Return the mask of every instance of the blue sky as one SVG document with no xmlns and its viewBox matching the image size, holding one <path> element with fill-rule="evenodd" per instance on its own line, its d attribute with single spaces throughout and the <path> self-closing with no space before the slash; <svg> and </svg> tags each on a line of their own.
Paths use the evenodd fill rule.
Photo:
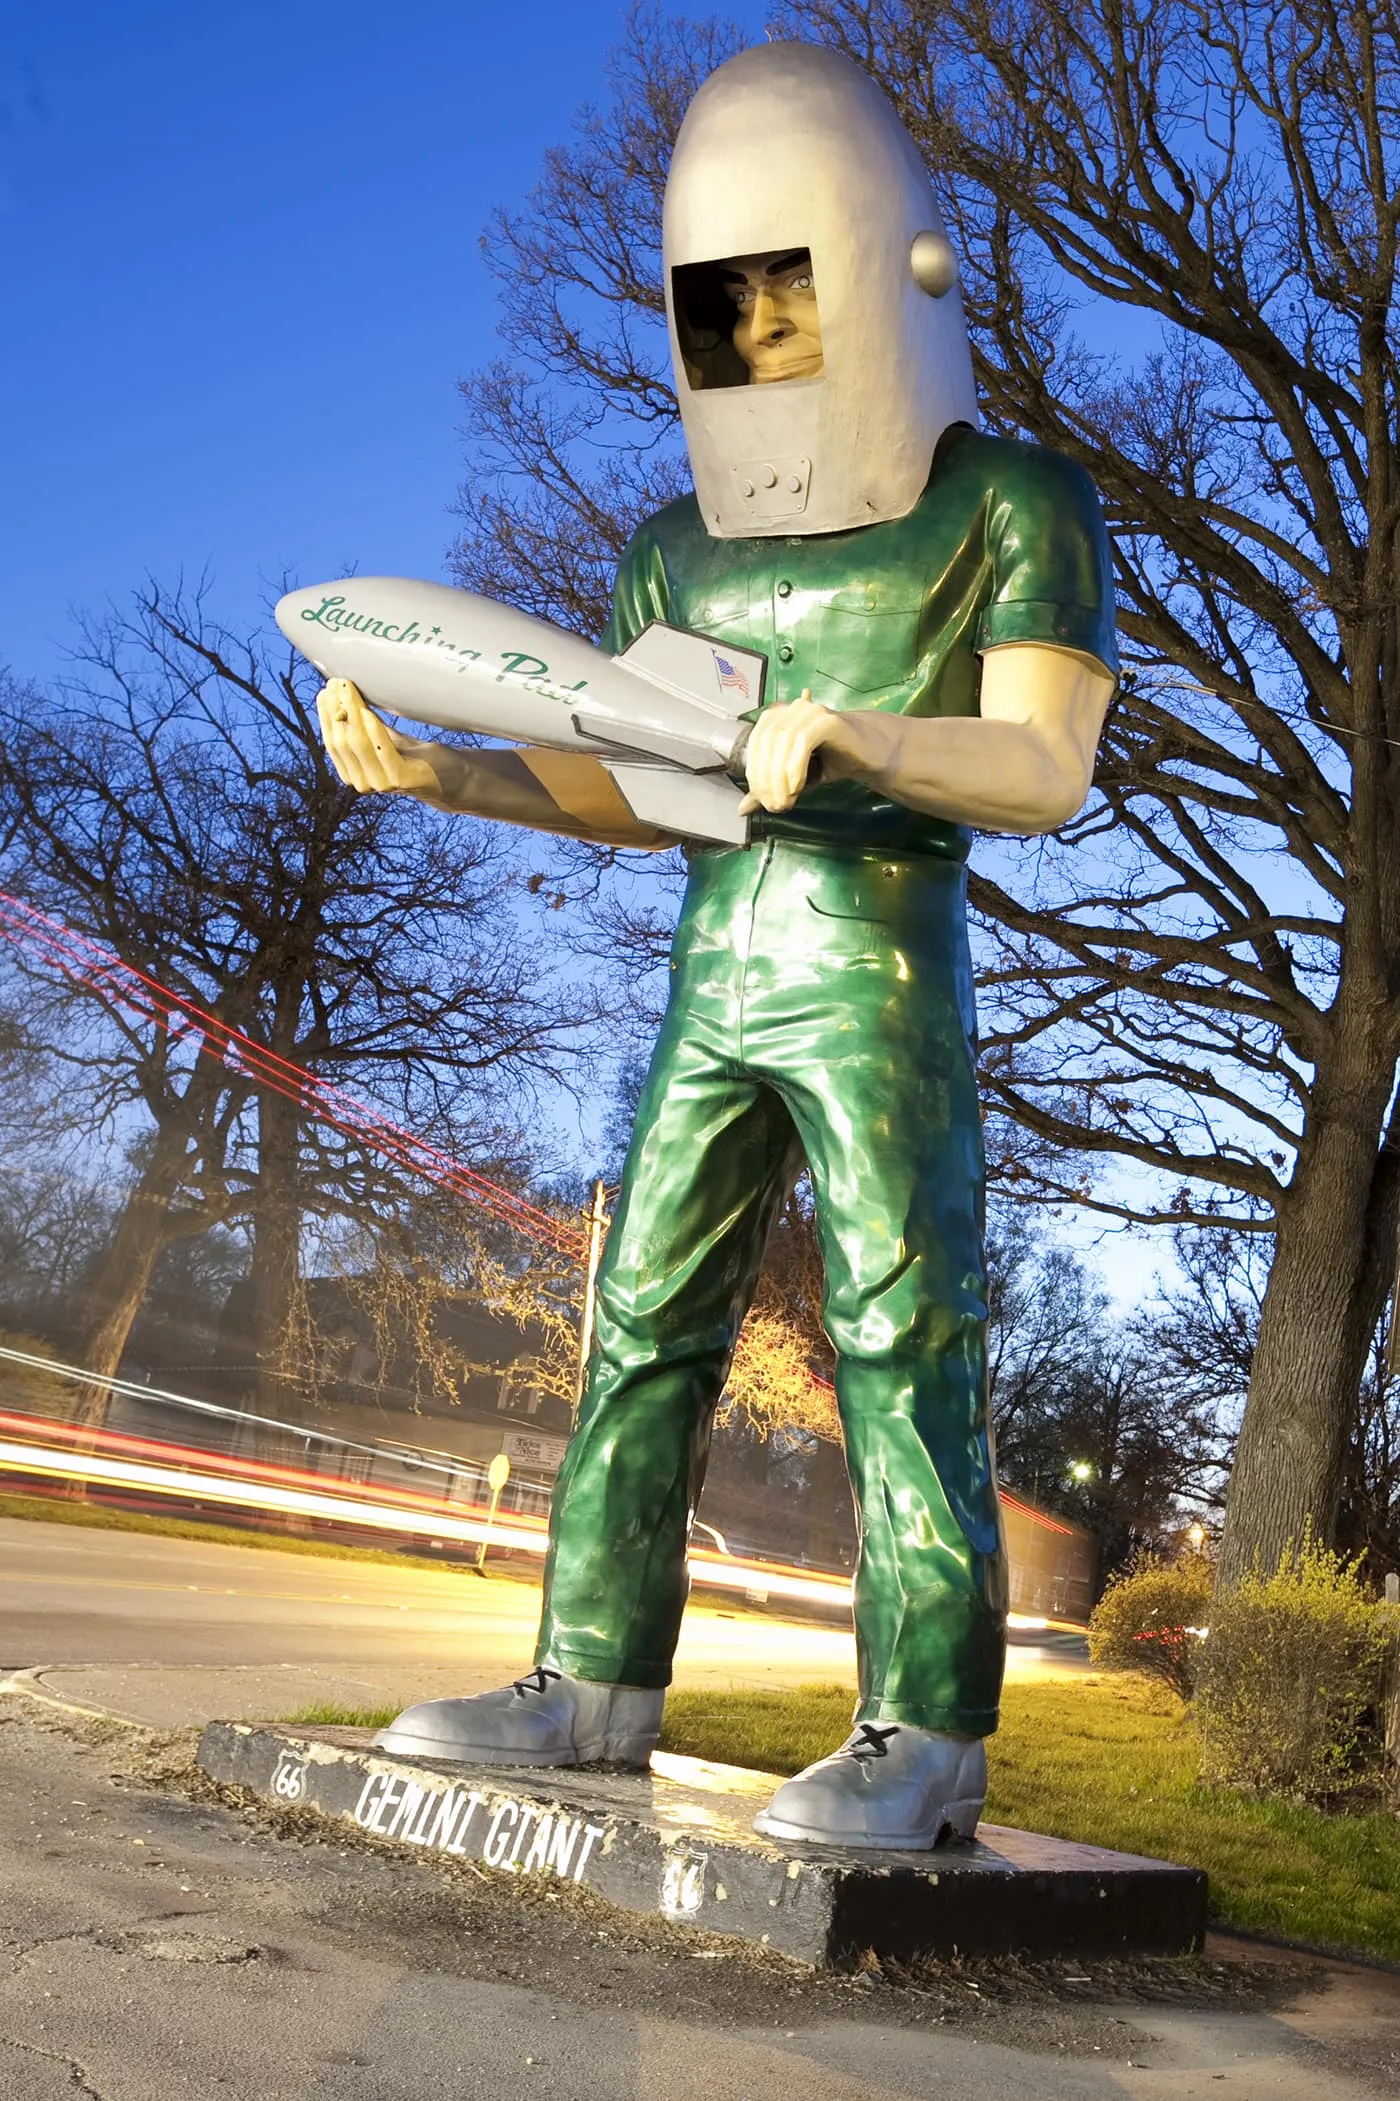
<svg viewBox="0 0 1400 2101">
<path fill-rule="evenodd" d="M 0 266 L 3 270 L 0 665 L 43 680 L 61 669 L 73 609 L 99 610 L 150 575 L 165 583 L 211 571 L 213 613 L 235 626 L 253 622 L 285 572 L 310 581 L 347 570 L 429 577 L 443 575 L 461 466 L 457 379 L 497 352 L 495 294 L 477 239 L 494 205 L 520 199 L 582 102 L 601 93 L 604 58 L 622 23 L 621 0 L 532 0 L 527 12 L 476 0 L 412 0 L 397 9 L 356 0 L 240 0 L 231 8 L 192 8 L 187 0 L 74 0 L 57 8 L 13 0 L 0 30 Z M 1100 1252 L 1125 1297 L 1140 1286 L 1142 1257 L 1111 1237 Z M 594 1119 L 567 1103 L 558 1114 L 564 1149 L 588 1155 Z M 723 12 L 763 33 L 763 0 L 732 0 Z M 1102 1228 L 1082 1220 L 1077 1236 L 1092 1243 Z"/>
<path fill-rule="evenodd" d="M 74 0 L 58 7 L 11 0 L 0 35 L 0 245 L 6 297 L 0 343 L 5 531 L 0 576 L 0 663 L 41 678 L 59 666 L 71 606 L 97 608 L 144 579 L 214 571 L 214 609 L 235 624 L 254 617 L 265 585 L 294 570 L 307 580 L 345 569 L 436 577 L 442 572 L 460 466 L 457 378 L 495 352 L 496 303 L 476 242 L 493 205 L 521 197 L 581 101 L 600 91 L 603 59 L 621 24 L 620 0 L 532 0 L 528 11 L 474 0 L 369 6 L 362 0 L 243 0 L 223 9 L 167 0 Z M 761 31 L 762 8 L 743 1 L 728 11 Z"/>
<path fill-rule="evenodd" d="M 221 10 L 168 0 L 74 0 L 56 9 L 21 0 L 0 26 L 0 267 L 7 292 L 0 329 L 0 665 L 41 681 L 62 672 L 75 610 L 99 611 L 143 582 L 212 575 L 211 612 L 235 627 L 254 624 L 285 573 L 307 581 L 359 570 L 431 578 L 444 575 L 461 470 L 459 377 L 498 353 L 496 293 L 477 246 L 493 207 L 522 199 L 582 103 L 603 93 L 603 63 L 623 24 L 623 0 L 533 0 L 526 12 L 472 0 L 410 0 L 398 9 L 357 0 L 242 0 Z M 561 1149 L 591 1159 L 595 1118 L 562 1093 L 553 1113 Z M 762 5 L 739 0 L 728 11 L 762 35 Z"/>
</svg>

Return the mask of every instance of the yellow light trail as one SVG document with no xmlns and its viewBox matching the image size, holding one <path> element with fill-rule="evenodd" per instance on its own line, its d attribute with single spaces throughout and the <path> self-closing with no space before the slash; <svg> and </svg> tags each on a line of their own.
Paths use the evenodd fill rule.
<svg viewBox="0 0 1400 2101">
<path fill-rule="evenodd" d="M 408 1535 L 428 1535 L 475 1547 L 484 1541 L 543 1557 L 549 1545 L 546 1528 L 507 1519 L 489 1523 L 436 1508 L 399 1508 L 387 1502 L 368 1502 L 350 1495 L 227 1478 L 208 1472 L 0 1439 L 0 1470 L 59 1480 L 75 1480 L 251 1510 L 275 1511 Z M 711 1556 L 701 1550 L 687 1561 L 692 1580 L 703 1586 L 744 1593 L 766 1592 L 769 1597 L 842 1609 L 851 1604 L 850 1578 L 816 1575 L 735 1557 Z M 1047 1630 L 1067 1623 L 1012 1613 L 1008 1624 L 1020 1631 Z"/>
<path fill-rule="evenodd" d="M 52 1478 L 83 1481 L 241 1508 L 320 1518 L 405 1534 L 430 1535 L 476 1546 L 484 1541 L 544 1557 L 549 1542 L 544 1527 L 527 1527 L 517 1521 L 474 1519 L 438 1509 L 401 1509 L 387 1503 L 364 1501 L 350 1495 L 228 1479 L 212 1473 L 4 1440 L 0 1442 L 0 1470 Z M 812 1603 L 845 1604 L 850 1598 L 850 1579 L 802 1575 L 764 1564 L 735 1561 L 725 1563 L 701 1554 L 690 1561 L 691 1576 L 706 1585 L 743 1592 L 761 1588 L 776 1596 Z"/>
</svg>

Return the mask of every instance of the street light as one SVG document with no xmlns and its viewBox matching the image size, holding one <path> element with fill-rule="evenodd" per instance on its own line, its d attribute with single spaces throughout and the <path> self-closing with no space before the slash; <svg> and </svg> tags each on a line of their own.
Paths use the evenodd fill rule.
<svg viewBox="0 0 1400 2101">
<path fill-rule="evenodd" d="M 1094 1466 L 1086 1460 L 1076 1460 L 1070 1464 L 1069 1471 L 1071 1478 L 1078 1482 L 1083 1483 L 1091 1479 L 1094 1473 Z"/>
</svg>

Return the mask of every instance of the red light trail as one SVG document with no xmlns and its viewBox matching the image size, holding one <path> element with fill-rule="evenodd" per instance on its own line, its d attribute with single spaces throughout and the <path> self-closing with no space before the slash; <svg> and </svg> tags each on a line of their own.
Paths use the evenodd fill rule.
<svg viewBox="0 0 1400 2101">
<path fill-rule="evenodd" d="M 522 1512 L 492 1519 L 484 1506 L 401 1490 L 389 1495 L 370 1484 L 334 1485 L 312 1471 L 270 1463 L 241 1460 L 155 1440 L 0 1411 L 0 1471 L 28 1479 L 81 1480 L 92 1486 L 267 1514 L 302 1516 L 329 1523 L 474 1546 L 485 1543 L 543 1558 L 549 1545 L 546 1520 Z M 851 1579 L 693 1546 L 687 1557 L 690 1578 L 697 1587 L 733 1593 L 766 1593 L 769 1598 L 845 1610 L 850 1606 Z M 1020 1629 L 1067 1627 L 1073 1623 L 1012 1612 L 1009 1624 Z"/>
<path fill-rule="evenodd" d="M 295 1103 L 309 1116 L 364 1144 L 407 1172 L 415 1173 L 489 1212 L 493 1217 L 551 1251 L 581 1265 L 588 1259 L 588 1234 L 470 1168 L 362 1102 L 346 1090 L 285 1059 L 88 936 L 79 933 L 12 894 L 0 891 L 0 938 L 61 974 L 89 987 L 109 1005 L 123 1007 L 174 1035 L 197 1033 L 203 1037 L 204 1053 Z M 1072 1537 L 1075 1528 L 1051 1518 L 1002 1489 L 1002 1503 L 1048 1531 Z M 813 1374 L 813 1383 L 829 1391 L 830 1383 Z"/>
<path fill-rule="evenodd" d="M 0 892 L 0 933 L 17 950 L 35 956 L 60 974 L 89 987 L 111 1006 L 121 1006 L 174 1035 L 196 1033 L 202 1036 L 204 1053 L 297 1104 L 308 1115 L 361 1142 L 395 1164 L 464 1198 L 556 1253 L 581 1262 L 587 1254 L 588 1234 L 453 1159 L 450 1155 L 366 1105 L 344 1089 L 287 1060 L 99 944 L 8 893 Z"/>
</svg>

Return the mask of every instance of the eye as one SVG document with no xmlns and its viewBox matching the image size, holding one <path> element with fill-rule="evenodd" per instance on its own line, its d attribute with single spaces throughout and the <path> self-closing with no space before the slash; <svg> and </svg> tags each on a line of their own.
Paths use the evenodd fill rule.
<svg viewBox="0 0 1400 2101">
<path fill-rule="evenodd" d="M 752 287 L 731 285 L 727 288 L 729 296 L 736 305 L 741 306 L 752 302 L 755 296 Z"/>
<path fill-rule="evenodd" d="M 810 273 L 798 275 L 791 280 L 792 288 L 797 289 L 812 289 L 813 279 Z"/>
</svg>

